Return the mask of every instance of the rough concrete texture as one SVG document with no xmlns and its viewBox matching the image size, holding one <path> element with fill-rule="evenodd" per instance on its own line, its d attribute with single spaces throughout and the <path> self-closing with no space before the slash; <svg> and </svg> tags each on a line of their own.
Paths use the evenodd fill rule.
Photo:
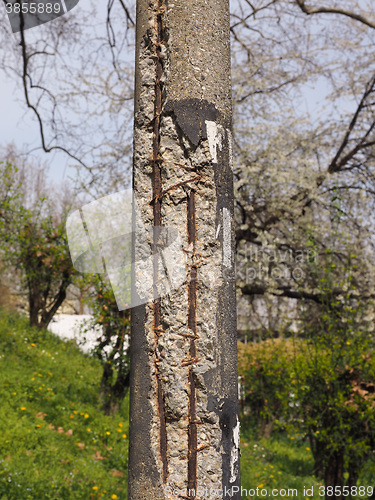
<svg viewBox="0 0 375 500">
<path fill-rule="evenodd" d="M 130 444 L 129 469 L 129 500 L 190 498 L 241 498 L 231 488 L 239 485 L 239 438 L 237 382 L 233 214 L 233 193 L 231 165 L 231 105 L 229 35 L 229 4 L 225 1 L 186 0 L 173 2 L 137 0 L 137 53 L 134 149 L 134 189 L 142 225 L 176 227 L 179 232 L 186 256 L 186 280 L 181 289 L 132 310 Z M 161 254 L 156 256 L 152 272 L 156 297 L 163 284 L 163 260 Z M 137 234 L 133 261 L 138 261 L 145 252 L 145 235 Z M 160 248 L 161 240 L 157 235 L 147 241 L 151 249 Z M 133 276 L 136 288 L 145 277 L 136 267 Z"/>
</svg>

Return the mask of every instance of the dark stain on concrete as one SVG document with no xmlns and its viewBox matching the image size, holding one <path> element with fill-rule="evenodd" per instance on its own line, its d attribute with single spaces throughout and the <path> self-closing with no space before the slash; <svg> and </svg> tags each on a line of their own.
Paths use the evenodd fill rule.
<svg viewBox="0 0 375 500">
<path fill-rule="evenodd" d="M 193 98 L 179 100 L 167 101 L 163 110 L 166 114 L 170 114 L 174 115 L 176 123 L 183 133 L 190 141 L 194 146 L 198 146 L 199 142 L 203 139 L 207 139 L 207 133 L 205 121 L 216 121 L 218 118 L 218 112 L 214 104 L 207 101 Z"/>
</svg>

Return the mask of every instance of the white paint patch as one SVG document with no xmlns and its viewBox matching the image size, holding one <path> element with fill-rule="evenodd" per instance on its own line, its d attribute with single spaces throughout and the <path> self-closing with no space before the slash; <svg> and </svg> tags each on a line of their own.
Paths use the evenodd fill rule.
<svg viewBox="0 0 375 500">
<path fill-rule="evenodd" d="M 231 217 L 230 212 L 227 208 L 223 208 L 223 265 L 228 268 L 232 267 L 232 261 L 231 240 Z"/>
<path fill-rule="evenodd" d="M 233 154 L 232 139 L 232 135 L 230 129 L 226 129 L 228 138 L 229 159 L 229 165 L 232 172 L 233 170 Z"/>
<path fill-rule="evenodd" d="M 237 416 L 237 423 L 233 430 L 233 446 L 231 451 L 230 466 L 230 477 L 229 482 L 231 483 L 235 482 L 237 477 L 238 471 L 239 446 L 240 440 L 240 422 Z"/>
<path fill-rule="evenodd" d="M 213 162 L 217 164 L 217 146 L 222 151 L 222 145 L 223 127 L 219 125 L 212 121 L 205 121 L 210 152 Z"/>
<path fill-rule="evenodd" d="M 219 224 L 217 228 L 216 235 L 216 239 L 218 239 L 219 234 L 221 226 L 221 224 Z"/>
</svg>

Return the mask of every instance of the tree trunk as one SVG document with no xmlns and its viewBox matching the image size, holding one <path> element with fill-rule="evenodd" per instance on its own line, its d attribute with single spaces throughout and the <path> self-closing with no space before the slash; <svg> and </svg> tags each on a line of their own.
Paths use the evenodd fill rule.
<svg viewBox="0 0 375 500">
<path fill-rule="evenodd" d="M 344 485 L 344 451 L 340 451 L 340 450 L 331 455 L 331 456 L 325 470 L 325 484 L 326 494 L 325 496 L 326 500 L 332 500 L 332 498 L 342 500 L 343 497 L 342 492 L 342 488 Z M 331 494 L 331 495 L 327 493 L 327 487 L 333 487 L 333 493 L 335 489 L 335 486 L 339 486 L 341 494 L 339 495 Z"/>
<path fill-rule="evenodd" d="M 121 404 L 125 397 L 130 384 L 130 373 L 128 363 L 124 356 L 125 329 L 117 334 L 116 343 L 108 358 L 104 361 L 103 352 L 105 346 L 111 345 L 111 338 L 112 326 L 108 324 L 105 330 L 105 341 L 100 344 L 99 354 L 99 358 L 103 366 L 103 372 L 101 380 L 99 396 L 102 401 L 102 406 L 106 415 L 114 415 L 120 408 Z M 115 354 L 120 353 L 120 360 L 115 362 Z M 125 318 L 124 311 L 120 313 Z"/>
<path fill-rule="evenodd" d="M 324 461 L 326 456 L 326 448 L 323 442 L 317 440 L 314 436 L 310 434 L 309 437 L 310 446 L 313 454 L 314 460 L 314 469 L 313 471 L 315 476 L 320 479 L 324 479 L 325 469 L 325 465 Z"/>
<path fill-rule="evenodd" d="M 52 303 L 47 306 L 46 300 L 43 300 L 42 295 L 43 291 L 39 285 L 38 281 L 34 282 L 31 280 L 28 285 L 29 291 L 29 320 L 30 326 L 36 327 L 40 329 L 47 329 L 55 314 L 66 298 L 66 290 L 70 283 L 71 279 L 70 272 L 63 274 L 62 281 L 58 290 L 53 298 Z"/>
<path fill-rule="evenodd" d="M 113 415 L 119 411 L 122 403 L 126 395 L 128 387 L 129 387 L 130 375 L 129 371 L 122 370 L 118 373 L 116 381 L 111 389 L 108 389 L 106 393 L 103 393 L 103 397 L 105 397 L 103 408 L 106 415 Z"/>
<path fill-rule="evenodd" d="M 29 304 L 29 323 L 31 327 L 39 327 L 39 315 L 38 315 L 40 308 L 40 296 L 39 292 L 38 287 L 33 286 L 32 282 L 28 287 L 29 288 L 28 292 Z"/>
<path fill-rule="evenodd" d="M 108 362 L 105 362 L 103 368 L 103 372 L 101 380 L 99 393 L 99 397 L 105 402 L 107 398 L 111 391 L 114 373 L 113 374 L 114 370 L 111 362 L 106 361 Z M 104 406 L 105 403 L 102 405 Z"/>
<path fill-rule="evenodd" d="M 137 0 L 136 81 L 133 189 L 139 209 L 134 225 L 177 227 L 186 257 L 186 282 L 167 296 L 160 291 L 163 259 L 159 253 L 162 243 L 156 231 L 152 239 L 155 253 L 152 275 L 155 300 L 132 309 L 129 474 L 129 500 L 168 499 L 172 493 L 180 498 L 240 498 L 238 397 L 233 215 L 233 175 L 231 167 L 231 108 L 229 6 L 227 0 L 177 0 L 168 4 L 161 0 Z M 135 233 L 133 291 L 147 278 L 142 271 L 142 235 Z"/>
</svg>

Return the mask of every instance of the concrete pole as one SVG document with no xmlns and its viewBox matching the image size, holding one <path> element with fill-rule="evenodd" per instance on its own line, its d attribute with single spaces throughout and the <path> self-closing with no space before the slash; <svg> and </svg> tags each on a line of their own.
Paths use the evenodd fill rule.
<svg viewBox="0 0 375 500">
<path fill-rule="evenodd" d="M 233 213 L 233 190 L 231 148 L 231 103 L 229 7 L 227 0 L 137 0 L 136 80 L 133 187 L 139 210 L 138 216 L 145 226 L 178 227 L 186 258 L 186 280 L 179 290 L 132 309 L 129 481 L 129 500 L 231 498 L 240 500 L 238 395 Z M 161 259 L 157 251 L 154 258 L 153 279 L 155 298 L 158 294 Z M 153 248 L 161 248 L 160 236 L 154 232 Z M 141 245 L 136 236 L 134 253 L 136 262 Z M 132 278 L 138 280 L 137 268 Z"/>
</svg>

